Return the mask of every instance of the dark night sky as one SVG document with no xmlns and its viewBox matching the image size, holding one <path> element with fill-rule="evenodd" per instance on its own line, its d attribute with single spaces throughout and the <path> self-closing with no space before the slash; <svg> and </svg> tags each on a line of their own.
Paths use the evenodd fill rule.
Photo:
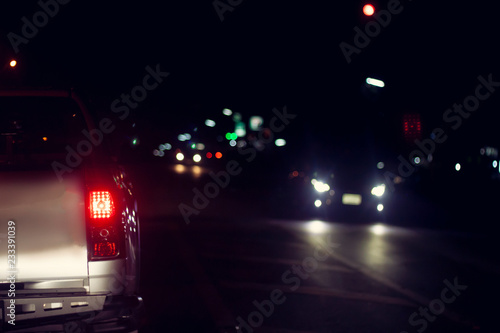
<svg viewBox="0 0 500 333">
<path fill-rule="evenodd" d="M 162 69 L 172 73 L 137 111 L 143 119 L 163 119 L 167 128 L 205 117 L 227 106 L 246 114 L 269 111 L 274 107 L 287 106 L 301 115 L 300 127 L 295 128 L 296 133 L 329 144 L 378 123 L 389 124 L 403 112 L 419 112 L 428 122 L 428 127 L 439 125 L 444 110 L 474 91 L 478 75 L 492 74 L 500 79 L 498 37 L 500 31 L 495 5 L 460 3 L 453 1 L 402 1 L 403 9 L 359 55 L 353 55 L 353 63 L 347 64 L 339 47 L 341 40 L 353 44 L 354 26 L 363 29 L 367 20 L 360 14 L 362 1 L 327 2 L 305 2 L 245 0 L 231 12 L 226 12 L 224 22 L 220 21 L 211 1 L 149 1 L 133 2 L 73 0 L 59 8 L 59 12 L 25 45 L 20 46 L 18 72 L 24 72 L 33 84 L 73 85 L 102 103 L 103 108 L 122 93 L 127 92 L 143 79 L 145 66 L 160 64 Z M 40 8 L 36 1 L 20 1 L 2 5 L 0 12 L 0 29 L 4 59 L 13 53 L 6 36 L 8 32 L 20 33 L 23 15 L 31 19 Z M 376 102 L 361 93 L 364 79 L 370 75 L 383 78 L 387 84 Z M 497 120 L 498 96 L 485 103 L 477 120 L 490 125 Z M 385 9 L 388 1 L 378 1 L 377 8 Z"/>
</svg>

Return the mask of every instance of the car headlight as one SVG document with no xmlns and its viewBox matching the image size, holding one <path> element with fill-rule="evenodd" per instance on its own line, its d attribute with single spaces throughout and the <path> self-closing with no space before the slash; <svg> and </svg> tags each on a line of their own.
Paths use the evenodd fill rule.
<svg viewBox="0 0 500 333">
<path fill-rule="evenodd" d="M 320 193 L 329 191 L 330 190 L 330 186 L 327 184 L 322 182 L 315 179 L 312 179 L 311 182 L 314 187 L 316 191 Z"/>
<path fill-rule="evenodd" d="M 380 184 L 380 185 L 373 187 L 371 191 L 371 194 L 375 196 L 380 197 L 385 193 L 385 184 Z"/>
</svg>

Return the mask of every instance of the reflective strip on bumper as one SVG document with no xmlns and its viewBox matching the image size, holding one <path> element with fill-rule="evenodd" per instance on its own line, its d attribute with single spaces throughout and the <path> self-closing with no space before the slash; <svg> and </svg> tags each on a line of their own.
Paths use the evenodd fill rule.
<svg viewBox="0 0 500 333">
<path fill-rule="evenodd" d="M 15 321 L 20 321 L 38 318 L 43 318 L 80 313 L 102 310 L 106 299 L 106 295 L 95 295 L 91 296 L 71 296 L 65 297 L 35 298 L 15 298 L 15 310 L 12 312 L 11 299 L 6 299 L 2 300 L 3 304 L 2 309 L 2 322 L 8 322 L 11 318 L 10 314 L 13 313 L 15 316 Z"/>
</svg>

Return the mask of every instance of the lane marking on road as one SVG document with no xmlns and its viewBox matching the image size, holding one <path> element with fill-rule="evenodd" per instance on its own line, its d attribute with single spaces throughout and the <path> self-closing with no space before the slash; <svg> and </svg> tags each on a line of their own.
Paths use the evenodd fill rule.
<svg viewBox="0 0 500 333">
<path fill-rule="evenodd" d="M 303 261 L 299 260 L 282 258 L 263 257 L 251 256 L 245 256 L 233 255 L 214 253 L 203 253 L 202 256 L 211 259 L 233 260 L 242 261 L 252 262 L 257 263 L 266 263 L 284 265 L 288 266 L 291 265 L 302 265 Z M 317 264 L 319 270 L 333 271 L 345 273 L 354 273 L 355 271 L 347 267 L 339 265 L 327 264 L 321 262 Z"/>
<path fill-rule="evenodd" d="M 403 295 L 404 295 L 419 305 L 428 306 L 432 300 L 400 285 L 396 283 L 376 272 L 341 255 L 334 251 L 330 255 L 335 259 L 370 278 Z M 463 325 L 470 326 L 471 322 L 461 320 L 458 314 L 446 308 L 442 315 L 452 321 Z M 320 244 L 318 245 L 327 246 L 324 244 Z M 318 243 L 322 243 L 320 240 Z"/>
<path fill-rule="evenodd" d="M 297 294 L 320 296 L 327 296 L 331 297 L 355 300 L 380 303 L 391 305 L 395 305 L 413 307 L 417 306 L 417 304 L 408 300 L 401 298 L 362 293 L 330 288 L 323 288 L 308 286 L 300 286 L 294 291 L 290 290 L 290 285 L 277 285 L 248 282 L 220 281 L 219 284 L 223 287 L 234 289 L 246 289 L 262 291 L 270 291 L 277 289 L 287 292 Z"/>
</svg>

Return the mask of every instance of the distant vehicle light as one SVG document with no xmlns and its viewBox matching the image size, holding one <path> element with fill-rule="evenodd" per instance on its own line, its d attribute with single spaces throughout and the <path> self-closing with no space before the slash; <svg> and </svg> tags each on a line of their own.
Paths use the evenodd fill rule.
<svg viewBox="0 0 500 333">
<path fill-rule="evenodd" d="M 375 196 L 380 197 L 385 193 L 385 184 L 381 184 L 372 188 L 371 193 L 371 194 Z"/>
<path fill-rule="evenodd" d="M 47 141 L 48 139 L 48 138 L 44 136 L 45 137 L 42 137 L 43 142 L 44 141 Z"/>
<path fill-rule="evenodd" d="M 203 150 L 205 149 L 205 145 L 202 143 L 197 143 L 196 145 L 196 149 L 199 150 Z"/>
<path fill-rule="evenodd" d="M 213 157 L 211 156 L 213 156 L 211 152 L 207 152 L 206 155 L 206 157 L 209 159 Z"/>
<path fill-rule="evenodd" d="M 215 155 L 216 158 L 219 159 L 222 157 L 222 153 L 220 152 L 216 152 Z"/>
<path fill-rule="evenodd" d="M 11 68 L 12 66 L 12 68 L 15 67 L 17 65 L 17 61 L 15 60 L 11 60 L 9 64 Z"/>
<path fill-rule="evenodd" d="M 381 80 L 376 79 L 372 78 L 366 78 L 366 83 L 370 85 L 382 88 L 385 87 L 385 83 Z"/>
<path fill-rule="evenodd" d="M 279 139 L 275 140 L 275 145 L 279 147 L 285 146 L 286 145 L 286 141 L 283 139 Z"/>
<path fill-rule="evenodd" d="M 498 165 L 498 163 L 495 159 L 492 163 L 493 168 L 496 168 Z M 45 139 L 44 141 L 46 141 Z"/>
<path fill-rule="evenodd" d="M 198 163 L 199 162 L 201 161 L 201 156 L 199 154 L 195 154 L 193 157 L 193 161 Z"/>
<path fill-rule="evenodd" d="M 377 164 L 377 168 L 379 169 L 383 169 L 385 166 L 386 165 L 382 162 L 378 162 Z"/>
<path fill-rule="evenodd" d="M 420 157 L 416 156 L 414 159 L 414 163 L 416 164 L 420 164 L 421 160 Z"/>
<path fill-rule="evenodd" d="M 363 14 L 365 14 L 367 16 L 372 16 L 374 14 L 375 10 L 374 6 L 370 4 L 367 4 L 363 6 Z"/>
<path fill-rule="evenodd" d="M 222 111 L 223 114 L 227 116 L 231 116 L 232 114 L 232 110 L 226 108 L 225 107 Z"/>
<path fill-rule="evenodd" d="M 455 169 L 457 172 L 461 170 L 461 166 L 460 163 L 456 163 L 455 165 Z"/>
<path fill-rule="evenodd" d="M 187 139 L 187 138 L 184 134 L 180 134 L 179 136 L 178 134 L 178 140 L 181 141 L 186 141 Z"/>
<path fill-rule="evenodd" d="M 232 147 L 236 146 L 236 144 L 237 144 L 235 140 L 230 140 L 229 145 Z"/>
<path fill-rule="evenodd" d="M 381 212 L 381 210 L 382 212 L 384 208 L 383 204 L 378 204 L 377 207 L 377 211 Z"/>
<path fill-rule="evenodd" d="M 314 204 L 316 207 L 320 207 L 322 205 L 322 201 L 318 199 L 316 200 L 315 200 Z"/>
<path fill-rule="evenodd" d="M 179 152 L 179 153 L 176 154 L 176 159 L 180 161 L 184 160 L 184 154 L 183 154 Z"/>
</svg>

